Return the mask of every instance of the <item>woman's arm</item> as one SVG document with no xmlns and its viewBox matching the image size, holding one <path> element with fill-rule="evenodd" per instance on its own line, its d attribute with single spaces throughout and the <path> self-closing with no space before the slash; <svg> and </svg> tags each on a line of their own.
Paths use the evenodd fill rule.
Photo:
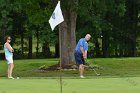
<svg viewBox="0 0 140 93">
<path fill-rule="evenodd" d="M 14 52 L 13 48 L 9 45 L 11 44 L 6 43 L 6 45 L 5 43 L 6 49 L 7 47 L 10 52 Z"/>
</svg>

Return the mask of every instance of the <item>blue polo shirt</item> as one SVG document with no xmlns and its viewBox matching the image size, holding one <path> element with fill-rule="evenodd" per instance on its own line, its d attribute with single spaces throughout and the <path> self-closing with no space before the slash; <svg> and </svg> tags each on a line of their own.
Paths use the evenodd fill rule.
<svg viewBox="0 0 140 93">
<path fill-rule="evenodd" d="M 80 51 L 80 46 L 82 46 L 84 50 L 84 51 L 88 51 L 88 44 L 86 40 L 84 39 L 86 38 L 81 38 L 78 42 L 76 46 L 75 51 L 76 51 L 82 54 L 81 49 Z"/>
</svg>

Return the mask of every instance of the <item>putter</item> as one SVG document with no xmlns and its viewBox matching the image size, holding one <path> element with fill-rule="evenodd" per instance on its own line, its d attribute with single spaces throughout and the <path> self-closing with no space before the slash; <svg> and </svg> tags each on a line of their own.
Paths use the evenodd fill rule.
<svg viewBox="0 0 140 93">
<path fill-rule="evenodd" d="M 100 73 L 96 73 L 98 72 L 93 68 L 94 73 L 98 76 L 100 76 Z M 90 66 L 90 64 L 91 63 L 87 62 L 87 58 L 86 61 Z"/>
<path fill-rule="evenodd" d="M 100 76 L 99 72 L 98 74 L 97 72 L 94 68 L 93 70 L 97 76 Z"/>
</svg>

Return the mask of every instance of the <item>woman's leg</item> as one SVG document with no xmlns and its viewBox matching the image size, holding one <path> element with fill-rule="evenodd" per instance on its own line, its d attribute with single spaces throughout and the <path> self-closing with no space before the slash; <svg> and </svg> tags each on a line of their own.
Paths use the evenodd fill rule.
<svg viewBox="0 0 140 93">
<path fill-rule="evenodd" d="M 10 69 L 11 67 L 10 66 L 12 65 L 8 64 L 7 74 L 9 79 L 10 75 Z"/>
<path fill-rule="evenodd" d="M 11 63 L 10 74 L 11 78 L 12 77 L 14 65 L 15 64 Z"/>
<path fill-rule="evenodd" d="M 11 63 L 8 65 L 8 77 L 12 77 L 12 76 L 14 65 L 15 64 Z"/>
</svg>

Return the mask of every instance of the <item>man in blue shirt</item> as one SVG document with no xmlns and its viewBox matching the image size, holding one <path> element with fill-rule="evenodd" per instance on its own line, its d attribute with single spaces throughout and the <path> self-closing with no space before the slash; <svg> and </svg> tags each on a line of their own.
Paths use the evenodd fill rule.
<svg viewBox="0 0 140 93">
<path fill-rule="evenodd" d="M 88 33 L 85 37 L 86 38 L 81 38 L 77 44 L 75 50 L 74 54 L 75 58 L 76 64 L 80 65 L 79 66 L 80 77 L 83 78 L 84 78 L 83 73 L 84 73 L 84 69 L 85 65 L 84 67 L 85 63 L 84 59 L 87 58 L 88 45 L 87 41 L 89 41 L 91 37 L 90 33 L 89 35 Z"/>
</svg>

